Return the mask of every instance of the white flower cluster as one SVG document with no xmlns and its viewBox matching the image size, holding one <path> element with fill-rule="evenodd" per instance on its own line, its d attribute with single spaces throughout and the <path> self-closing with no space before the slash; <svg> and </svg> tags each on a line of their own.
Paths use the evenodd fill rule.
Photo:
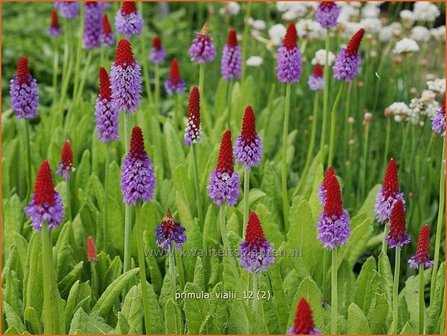
<svg viewBox="0 0 447 336">
<path fill-rule="evenodd" d="M 319 50 L 315 52 L 315 55 L 311 62 L 313 66 L 314 65 L 319 64 L 323 66 L 325 65 L 326 57 L 326 50 L 324 49 L 319 49 Z M 330 67 L 335 60 L 335 55 L 331 52 L 329 50 L 328 57 L 328 64 Z"/>
<path fill-rule="evenodd" d="M 416 2 L 414 5 L 413 11 L 414 17 L 416 21 L 431 22 L 435 21 L 436 18 L 440 15 L 440 11 L 437 5 L 436 5 L 432 3 L 423 1 L 424 2 Z"/>
<path fill-rule="evenodd" d="M 246 61 L 246 65 L 252 67 L 260 67 L 263 63 L 263 58 L 259 56 L 250 56 Z"/>
<path fill-rule="evenodd" d="M 411 111 L 407 104 L 403 102 L 394 102 L 394 103 L 390 105 L 387 109 L 391 112 L 394 117 L 395 122 L 401 122 L 402 120 L 406 120 L 411 113 Z"/>
<path fill-rule="evenodd" d="M 320 25 L 317 21 L 308 19 L 302 19 L 297 22 L 296 27 L 297 33 L 300 39 L 304 39 L 305 38 L 309 40 L 323 39 L 325 36 L 325 31 Z"/>
<path fill-rule="evenodd" d="M 397 42 L 393 51 L 394 54 L 404 54 L 409 53 L 416 52 L 420 50 L 419 46 L 415 40 L 408 38 L 403 38 Z"/>
<path fill-rule="evenodd" d="M 398 22 L 394 22 L 389 25 L 382 28 L 379 34 L 379 40 L 384 42 L 388 42 L 394 38 L 399 37 L 402 33 L 402 25 Z"/>
<path fill-rule="evenodd" d="M 281 1 L 276 3 L 277 11 L 282 12 L 282 19 L 287 21 L 291 21 L 300 18 L 304 17 L 308 12 L 318 6 L 318 3 L 314 2 L 297 2 Z"/>
<path fill-rule="evenodd" d="M 430 31 L 431 36 L 437 41 L 441 42 L 445 42 L 446 38 L 446 27 L 443 25 L 436 28 L 432 28 Z"/>
<path fill-rule="evenodd" d="M 442 96 L 445 94 L 446 84 L 446 79 L 444 78 L 439 78 L 432 81 L 427 81 L 427 85 L 428 89 Z"/>
<path fill-rule="evenodd" d="M 269 36 L 272 44 L 274 45 L 272 46 L 278 46 L 280 45 L 285 34 L 287 30 L 285 26 L 282 24 L 276 24 L 269 28 L 268 33 Z"/>
<path fill-rule="evenodd" d="M 222 8 L 220 8 L 219 12 L 221 15 L 234 16 L 238 14 L 240 10 L 240 5 L 236 2 L 225 2 Z"/>
<path fill-rule="evenodd" d="M 423 26 L 416 26 L 412 28 L 411 33 L 411 38 L 418 42 L 428 42 L 430 38 L 430 33 L 429 29 Z"/>
</svg>

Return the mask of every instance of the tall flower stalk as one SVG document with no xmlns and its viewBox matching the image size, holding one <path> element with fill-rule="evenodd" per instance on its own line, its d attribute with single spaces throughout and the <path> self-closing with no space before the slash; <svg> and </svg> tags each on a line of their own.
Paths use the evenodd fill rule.
<svg viewBox="0 0 447 336">
<path fill-rule="evenodd" d="M 23 119 L 28 120 L 34 118 L 38 113 L 39 97 L 37 83 L 36 79 L 31 75 L 28 64 L 28 58 L 25 56 L 21 56 L 18 62 L 16 75 L 10 80 L 10 87 L 11 107 L 17 119 Z M 31 155 L 29 131 L 29 122 L 25 122 L 25 136 L 26 158 L 27 173 L 26 175 L 28 194 L 31 192 Z"/>
<path fill-rule="evenodd" d="M 331 281 L 331 334 L 337 334 L 338 304 L 337 289 L 338 291 L 338 258 L 337 253 L 338 246 L 344 245 L 351 234 L 350 227 L 350 222 L 349 215 L 343 207 L 342 197 L 339 183 L 333 169 L 329 168 L 319 192 L 321 201 L 323 201 L 324 205 L 317 224 L 318 233 L 317 237 L 323 245 L 325 249 L 331 250 L 332 254 Z"/>
<path fill-rule="evenodd" d="M 67 139 L 64 143 L 61 153 L 61 159 L 59 163 L 60 164 L 58 170 L 55 172 L 59 175 L 66 181 L 66 198 L 67 218 L 71 223 L 72 218 L 71 205 L 72 207 L 71 198 L 71 184 L 70 182 L 71 178 L 70 174 L 75 171 L 75 167 L 73 165 L 73 154 L 70 142 Z"/>
<path fill-rule="evenodd" d="M 44 332 L 47 334 L 59 334 L 59 325 L 57 286 L 54 271 L 52 255 L 51 230 L 57 228 L 62 222 L 64 215 L 64 211 L 61 198 L 54 188 L 51 175 L 51 169 L 48 161 L 44 161 L 41 165 L 37 174 L 35 186 L 31 202 L 26 206 L 25 211 L 31 222 L 33 229 L 41 234 L 42 252 L 42 267 L 44 299 L 43 313 L 44 325 Z"/>
<path fill-rule="evenodd" d="M 196 199 L 198 214 L 199 221 L 203 221 L 203 211 L 200 192 L 200 183 L 198 171 L 198 164 L 196 150 L 196 143 L 201 140 L 200 117 L 200 95 L 198 87 L 193 87 L 190 93 L 189 100 L 187 125 L 185 130 L 184 141 L 187 146 L 191 146 L 193 164 L 194 180 Z"/>
<path fill-rule="evenodd" d="M 404 203 L 400 198 L 395 203 L 392 209 L 390 217 L 390 228 L 386 238 L 389 248 L 395 248 L 395 264 L 392 301 L 392 317 L 393 321 L 392 330 L 392 334 L 398 334 L 398 311 L 399 301 L 398 294 L 400 270 L 400 266 L 401 248 L 410 242 L 411 238 L 406 232 L 405 210 Z"/>
<path fill-rule="evenodd" d="M 208 33 L 208 26 L 207 21 L 203 26 L 201 30 L 193 41 L 189 49 L 189 53 L 191 61 L 199 63 L 199 90 L 202 96 L 202 102 L 203 100 L 202 108 L 205 118 L 207 118 L 205 98 L 204 84 L 205 82 L 205 64 L 213 62 L 216 55 L 216 49 L 212 37 Z M 210 126 L 209 120 L 205 123 Z"/>
<path fill-rule="evenodd" d="M 225 253 L 229 253 L 230 266 L 237 284 L 239 291 L 242 291 L 242 286 L 237 266 L 231 254 L 231 248 L 229 244 L 227 236 L 225 212 L 225 205 L 234 206 L 237 202 L 240 193 L 239 188 L 240 182 L 238 173 L 234 169 L 231 136 L 231 130 L 226 130 L 223 135 L 221 141 L 218 161 L 217 166 L 211 173 L 209 177 L 208 190 L 208 194 L 213 203 L 219 206 L 219 224 Z"/>
<path fill-rule="evenodd" d="M 155 230 L 156 235 L 157 239 L 157 244 L 165 250 L 169 255 L 169 269 L 173 291 L 173 296 L 175 300 L 175 298 L 177 281 L 176 280 L 175 251 L 176 249 L 181 248 L 184 243 L 188 239 L 184 233 L 186 229 L 178 222 L 173 219 L 170 209 L 168 209 L 159 226 Z"/>
<path fill-rule="evenodd" d="M 287 181 L 287 143 L 289 123 L 291 96 L 291 85 L 299 81 L 302 69 L 302 62 L 301 53 L 297 43 L 297 32 L 294 24 L 289 24 L 282 44 L 277 52 L 277 62 L 276 67 L 277 79 L 281 82 L 286 84 L 285 107 L 283 133 L 282 156 L 282 168 L 281 172 L 283 213 L 284 227 L 286 231 L 288 230 L 289 220 L 289 207 Z"/>
<path fill-rule="evenodd" d="M 429 227 L 426 223 L 421 229 L 418 237 L 416 253 L 409 259 L 409 263 L 412 268 L 419 270 L 419 294 L 418 292 L 419 300 L 419 326 L 418 330 L 419 334 L 425 334 L 424 323 L 425 304 L 424 295 L 424 268 L 429 268 L 433 267 L 433 262 L 430 258 L 430 231 Z"/>
<path fill-rule="evenodd" d="M 262 158 L 263 151 L 262 142 L 256 131 L 255 116 L 251 106 L 247 106 L 244 113 L 241 133 L 238 137 L 234 146 L 234 153 L 235 161 L 240 164 L 244 164 L 244 192 L 243 233 L 246 229 L 248 220 L 249 204 L 249 184 L 250 168 L 259 165 Z"/>
<path fill-rule="evenodd" d="M 144 234 L 143 226 L 141 216 L 141 210 L 142 202 L 151 202 L 154 196 L 155 184 L 155 177 L 151 160 L 144 148 L 144 140 L 142 132 L 138 126 L 133 128 L 130 149 L 122 165 L 121 174 L 121 188 L 123 195 L 123 199 L 127 206 L 135 206 L 135 221 L 137 236 L 136 238 L 141 288 L 146 332 L 149 332 L 151 319 L 148 292 L 147 292 L 145 259 L 143 238 Z M 130 260 L 130 246 L 129 244 L 125 253 Z"/>
<path fill-rule="evenodd" d="M 105 251 L 107 244 L 108 221 L 109 179 L 110 153 L 109 142 L 119 139 L 119 112 L 112 100 L 112 95 L 110 81 L 108 74 L 105 68 L 101 67 L 99 71 L 99 94 L 96 101 L 95 111 L 95 115 L 97 136 L 99 140 L 105 143 L 106 149 L 105 157 L 104 198 L 103 238 L 103 245 Z"/>
</svg>

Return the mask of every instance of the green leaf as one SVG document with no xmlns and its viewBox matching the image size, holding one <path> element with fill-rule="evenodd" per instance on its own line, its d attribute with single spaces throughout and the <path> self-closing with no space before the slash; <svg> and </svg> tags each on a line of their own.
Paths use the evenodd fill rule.
<svg viewBox="0 0 447 336">
<path fill-rule="evenodd" d="M 243 302 L 239 300 L 234 300 L 230 302 L 230 317 L 228 320 L 228 334 L 241 334 L 248 335 L 250 332 L 250 322 L 245 310 L 243 306 Z"/>
<path fill-rule="evenodd" d="M 389 306 L 391 307 L 391 299 L 393 284 L 393 276 L 390 263 L 387 255 L 383 253 L 382 252 L 379 256 L 379 260 L 378 267 L 379 273 L 383 279 L 384 289 L 385 296 Z"/>
<path fill-rule="evenodd" d="M 69 273 L 62 279 L 58 282 L 58 287 L 60 291 L 62 297 L 66 297 L 69 293 L 70 289 L 75 282 L 80 279 L 81 274 L 83 266 L 83 261 L 81 261 L 73 267 L 72 271 Z"/>
<path fill-rule="evenodd" d="M 131 282 L 135 281 L 135 275 L 139 272 L 139 268 L 135 268 L 130 270 L 123 274 L 110 284 L 101 296 L 92 309 L 92 312 L 97 312 L 101 317 L 106 317 L 115 301 L 124 289 L 125 287 L 129 286 Z"/>
<path fill-rule="evenodd" d="M 283 235 L 280 228 L 280 223 L 272 221 L 272 217 L 268 209 L 263 204 L 259 203 L 256 208 L 256 212 L 262 224 L 265 234 L 267 240 L 269 240 L 274 248 L 278 248 L 281 244 L 284 239 Z"/>
<path fill-rule="evenodd" d="M 171 299 L 166 302 L 164 317 L 165 321 L 165 334 L 183 334 L 183 324 L 182 317 L 180 311 L 176 302 Z"/>
<path fill-rule="evenodd" d="M 348 328 L 347 333 L 350 334 L 369 334 L 370 332 L 368 322 L 363 312 L 355 303 L 351 303 L 351 304 L 348 308 Z"/>
<path fill-rule="evenodd" d="M 26 285 L 24 301 L 25 301 L 25 307 L 30 307 L 34 308 L 39 317 L 42 312 L 43 298 L 43 289 L 42 285 L 43 281 L 42 271 L 41 240 L 40 234 L 34 232 L 29 243 L 27 258 L 25 277 Z"/>
<path fill-rule="evenodd" d="M 375 201 L 376 196 L 379 191 L 382 185 L 378 184 L 371 189 L 366 198 L 363 204 L 359 210 L 358 209 L 358 214 L 364 213 L 368 216 L 367 217 L 371 219 L 371 221 L 374 221 L 375 215 L 375 208 L 374 208 L 376 200 Z"/>
<path fill-rule="evenodd" d="M 26 329 L 24 324 L 18 313 L 6 302 L 3 302 L 3 313 L 4 311 L 6 321 L 9 328 L 13 327 L 17 332 L 17 333 L 21 333 L 25 331 Z"/>
<path fill-rule="evenodd" d="M 24 312 L 24 320 L 28 327 L 27 330 L 29 331 L 33 334 L 41 334 L 43 329 L 42 327 L 41 320 L 36 310 L 32 307 L 27 307 Z"/>
<path fill-rule="evenodd" d="M 11 198 L 4 201 L 3 208 L 3 221 L 4 225 L 3 229 L 6 234 L 3 235 L 3 242 L 2 246 L 3 256 L 6 260 L 10 251 L 14 236 L 15 233 L 20 234 L 21 228 L 23 221 L 23 208 L 18 197 L 15 193 Z"/>
<path fill-rule="evenodd" d="M 379 275 L 376 270 L 376 263 L 374 257 L 370 256 L 363 265 L 359 275 L 356 282 L 356 288 L 354 296 L 354 301 L 365 314 L 368 314 L 371 303 L 373 296 L 376 291 L 378 284 L 378 279 Z"/>
<path fill-rule="evenodd" d="M 445 269 L 445 262 L 441 263 L 437 273 L 436 287 L 434 292 L 434 296 L 431 300 L 431 304 L 427 312 L 426 329 L 426 334 L 435 334 L 439 331 L 438 326 L 441 319 L 445 319 L 441 312 L 442 310 L 442 305 L 444 301 Z"/>
<path fill-rule="evenodd" d="M 273 292 L 273 300 L 276 305 L 277 309 L 280 329 L 282 331 L 286 330 L 287 326 L 287 319 L 290 308 L 287 301 L 286 296 L 284 292 L 283 282 L 281 276 L 279 266 L 276 262 L 270 266 L 268 270 L 268 274 L 272 288 Z"/>
<path fill-rule="evenodd" d="M 171 174 L 174 174 L 175 168 L 181 164 L 185 161 L 185 157 L 182 144 L 180 142 L 176 132 L 173 127 L 169 121 L 164 124 L 164 131 L 168 160 Z"/>
<path fill-rule="evenodd" d="M 141 293 L 141 286 L 135 285 L 130 289 L 125 298 L 122 306 L 121 315 L 124 316 L 128 324 L 129 328 L 127 333 L 132 334 L 143 334 L 143 305 Z"/>
<path fill-rule="evenodd" d="M 197 285 L 193 283 L 186 283 L 184 291 L 186 297 L 184 301 L 184 307 L 183 309 L 185 314 L 188 330 L 188 334 L 197 334 L 199 333 L 202 322 L 206 317 L 209 311 L 209 304 L 208 300 L 205 300 L 198 297 L 203 292 L 201 288 Z"/>
<path fill-rule="evenodd" d="M 149 310 L 149 314 L 151 318 L 149 322 L 150 326 L 150 330 L 146 330 L 146 334 L 159 334 L 163 333 L 163 314 L 158 302 L 153 286 L 146 284 L 148 287 L 147 293 L 148 291 Z"/>
<path fill-rule="evenodd" d="M 227 322 L 227 306 L 229 301 L 222 297 L 222 293 L 224 293 L 224 287 L 222 281 L 216 284 L 211 293 L 210 304 L 210 313 L 214 318 L 218 333 L 224 334 Z"/>
<path fill-rule="evenodd" d="M 79 308 L 74 315 L 73 320 L 72 319 L 69 334 L 106 334 L 110 333 L 113 329 L 110 325 L 107 324 L 103 318 L 95 313 L 88 314 L 81 308 Z"/>
<path fill-rule="evenodd" d="M 205 287 L 203 269 L 202 260 L 200 256 L 198 256 L 196 260 L 196 265 L 194 271 L 194 276 L 193 283 L 197 285 L 203 290 L 205 290 Z"/>
<path fill-rule="evenodd" d="M 370 332 L 374 334 L 382 334 L 388 331 L 387 317 L 389 310 L 388 305 L 386 297 L 386 294 L 382 293 L 375 293 L 369 311 L 367 318 L 368 318 L 370 328 Z"/>
</svg>

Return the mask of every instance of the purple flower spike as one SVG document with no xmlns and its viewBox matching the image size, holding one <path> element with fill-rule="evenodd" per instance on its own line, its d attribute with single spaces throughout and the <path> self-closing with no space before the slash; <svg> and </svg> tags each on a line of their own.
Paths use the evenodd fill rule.
<svg viewBox="0 0 447 336">
<path fill-rule="evenodd" d="M 416 254 L 411 257 L 408 262 L 413 269 L 418 269 L 421 264 L 427 268 L 433 267 L 434 262 L 430 258 L 430 231 L 429 227 L 426 223 L 420 231 L 418 238 L 417 245 Z"/>
<path fill-rule="evenodd" d="M 96 103 L 95 115 L 97 136 L 102 142 L 107 143 L 119 139 L 119 112 L 115 103 L 113 104 L 109 77 L 105 68 L 101 67 L 99 73 L 99 94 Z"/>
<path fill-rule="evenodd" d="M 61 33 L 61 29 L 58 18 L 57 11 L 54 9 L 52 9 L 51 12 L 51 22 L 50 26 L 48 30 L 48 34 L 53 37 L 59 36 Z"/>
<path fill-rule="evenodd" d="M 317 8 L 315 16 L 316 20 L 321 26 L 321 27 L 326 29 L 334 27 L 337 25 L 337 21 L 340 13 L 340 9 L 335 2 L 331 1 L 322 1 Z"/>
<path fill-rule="evenodd" d="M 184 136 L 184 141 L 187 146 L 190 146 L 200 141 L 201 140 L 200 119 L 200 94 L 198 89 L 195 85 L 191 90 L 189 98 L 188 113 L 188 118 Z"/>
<path fill-rule="evenodd" d="M 141 74 L 141 68 L 138 62 L 134 58 L 132 51 L 130 42 L 127 40 L 120 40 L 116 50 L 116 61 L 112 64 L 110 77 L 111 81 L 112 95 L 113 100 L 118 110 L 132 113 L 136 111 L 139 105 L 141 98 L 142 83 Z"/>
<path fill-rule="evenodd" d="M 169 78 L 166 80 L 165 84 L 165 88 L 167 92 L 169 95 L 173 95 L 175 93 L 182 93 L 186 91 L 186 87 L 185 82 L 181 79 L 180 74 L 179 66 L 177 61 L 178 60 L 174 58 L 171 63 L 170 68 Z"/>
<path fill-rule="evenodd" d="M 350 221 L 348 213 L 343 207 L 340 187 L 337 179 L 335 175 L 330 175 L 325 183 L 326 193 L 324 208 L 319 218 L 317 226 L 318 232 L 318 237 L 317 237 L 326 249 L 333 249 L 339 246 L 344 245 L 351 234 L 350 227 Z"/>
<path fill-rule="evenodd" d="M 225 80 L 229 80 L 233 78 L 239 79 L 241 75 L 242 63 L 242 55 L 241 50 L 238 44 L 236 31 L 233 29 L 231 29 L 228 34 L 227 43 L 224 47 L 223 52 L 221 64 L 221 73 Z"/>
<path fill-rule="evenodd" d="M 439 134 L 444 138 L 445 138 L 446 122 L 446 112 L 445 97 L 442 104 L 442 105 L 436 112 L 435 116 L 431 119 L 432 121 L 432 127 L 433 131 Z"/>
<path fill-rule="evenodd" d="M 152 42 L 152 46 L 150 54 L 150 59 L 153 64 L 160 64 L 164 62 L 166 58 L 167 55 L 166 50 L 162 45 L 162 44 L 161 40 L 159 36 L 157 36 L 153 38 Z"/>
<path fill-rule="evenodd" d="M 189 52 L 191 61 L 196 62 L 200 64 L 210 63 L 214 60 L 216 53 L 216 49 L 212 37 L 208 34 L 207 29 L 207 24 L 205 24 L 201 31 L 197 35 L 190 47 Z"/>
<path fill-rule="evenodd" d="M 266 239 L 259 219 L 255 212 L 251 212 L 249 218 L 245 235 L 245 241 L 240 244 L 240 264 L 249 272 L 257 272 L 266 270 L 275 260 L 274 255 L 274 251 L 270 244 Z"/>
<path fill-rule="evenodd" d="M 234 206 L 237 202 L 240 193 L 239 188 L 240 183 L 239 176 L 234 170 L 232 149 L 231 136 L 231 131 L 227 130 L 224 134 L 221 142 L 218 162 L 217 167 L 209 176 L 208 193 L 209 196 L 214 203 L 219 206 L 226 203 L 230 206 Z"/>
<path fill-rule="evenodd" d="M 166 213 L 159 226 L 155 230 L 156 235 L 157 239 L 157 244 L 161 247 L 167 252 L 169 251 L 173 242 L 176 248 L 180 248 L 187 239 L 186 235 L 184 233 L 186 229 L 178 222 L 173 219 L 169 208 Z"/>
<path fill-rule="evenodd" d="M 405 205 L 403 193 L 399 189 L 398 169 L 395 162 L 392 158 L 388 164 L 386 170 L 384 178 L 382 187 L 376 196 L 376 202 L 375 207 L 376 217 L 379 222 L 383 223 L 389 221 L 392 208 L 397 200 L 402 200 Z"/>
<path fill-rule="evenodd" d="M 302 61 L 300 49 L 297 45 L 297 35 L 296 28 L 294 24 L 289 24 L 282 46 L 278 49 L 277 54 L 276 67 L 277 73 L 277 77 L 280 82 L 287 83 L 296 83 L 300 79 L 302 68 Z"/>
<path fill-rule="evenodd" d="M 365 31 L 362 27 L 355 33 L 351 39 L 348 44 L 337 56 L 335 63 L 333 67 L 334 77 L 338 80 L 344 80 L 345 82 L 349 82 L 353 80 L 356 76 L 359 70 L 360 65 L 361 61 L 361 57 L 359 53 L 359 47 Z"/>
<path fill-rule="evenodd" d="M 59 1 L 54 3 L 54 7 L 58 9 L 59 9 L 61 16 L 65 18 L 70 19 L 75 18 L 79 13 L 79 3 L 75 1 L 63 1 L 59 2 Z"/>
<path fill-rule="evenodd" d="M 152 200 L 154 196 L 155 182 L 156 184 L 152 161 L 144 149 L 144 141 L 142 132 L 140 128 L 136 126 L 132 131 L 130 149 L 123 163 L 121 170 L 121 188 L 123 195 L 124 202 L 128 205 L 135 205 L 139 200 L 148 202 Z"/>
<path fill-rule="evenodd" d="M 236 163 L 244 164 L 246 170 L 251 167 L 259 165 L 262 158 L 263 148 L 261 139 L 258 135 L 256 131 L 255 122 L 255 118 L 253 110 L 251 106 L 247 106 L 244 113 L 242 129 L 241 135 L 237 139 L 234 148 L 234 155 Z"/>
<path fill-rule="evenodd" d="M 324 90 L 324 81 L 323 68 L 320 64 L 316 64 L 313 69 L 313 73 L 309 76 L 308 81 L 309 88 L 314 91 Z"/>
<path fill-rule="evenodd" d="M 390 219 L 390 229 L 387 236 L 385 238 L 390 248 L 401 248 L 407 244 L 411 242 L 411 238 L 406 232 L 405 209 L 404 204 L 402 200 L 397 200 L 394 205 L 391 212 Z"/>
<path fill-rule="evenodd" d="M 102 16 L 102 12 L 101 7 L 98 3 L 94 2 L 85 2 L 84 28 L 83 41 L 84 48 L 88 49 L 92 49 L 100 46 L 101 22 Z"/>
<path fill-rule="evenodd" d="M 102 44 L 106 46 L 110 46 L 114 45 L 115 41 L 115 37 L 111 29 L 110 23 L 109 22 L 107 14 L 103 14 L 102 21 L 102 28 L 100 38 Z"/>
<path fill-rule="evenodd" d="M 135 1 L 123 1 L 121 9 L 117 13 L 115 19 L 115 24 L 117 33 L 124 34 L 128 39 L 135 35 L 140 35 L 144 24 L 141 14 L 137 11 Z"/>
<path fill-rule="evenodd" d="M 30 119 L 34 117 L 38 114 L 38 103 L 39 99 L 37 81 L 31 75 L 29 70 L 27 57 L 23 56 L 18 60 L 17 73 L 10 81 L 10 93 L 12 110 L 14 111 L 17 119 Z"/>
<path fill-rule="evenodd" d="M 51 230 L 57 228 L 62 221 L 64 216 L 64 211 L 61 199 L 59 195 L 54 189 L 54 185 L 51 176 L 51 170 L 48 161 L 44 161 L 40 167 L 36 179 L 34 192 L 32 196 L 32 199 L 29 204 L 25 207 L 25 211 L 31 222 L 32 227 L 37 231 L 42 230 L 42 224 L 46 222 L 50 231 Z"/>
</svg>

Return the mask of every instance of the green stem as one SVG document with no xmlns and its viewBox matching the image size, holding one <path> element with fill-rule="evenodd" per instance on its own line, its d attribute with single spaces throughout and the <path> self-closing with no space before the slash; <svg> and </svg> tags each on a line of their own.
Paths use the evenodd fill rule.
<svg viewBox="0 0 447 336">
<path fill-rule="evenodd" d="M 154 100 L 150 86 L 149 66 L 148 61 L 146 45 L 146 37 L 143 32 L 140 36 L 141 56 L 142 58 L 143 74 L 145 85 L 145 87 L 148 98 L 149 105 L 153 105 L 151 104 L 155 101 Z M 143 9 L 144 10 L 143 2 L 137 2 L 138 6 L 138 9 L 142 17 L 144 17 Z"/>
<path fill-rule="evenodd" d="M 401 254 L 400 248 L 396 248 L 395 251 L 395 270 L 394 274 L 393 295 L 393 307 L 392 305 L 393 313 L 392 315 L 393 319 L 393 330 L 392 334 L 397 334 L 398 332 L 398 304 L 399 306 L 398 297 L 399 278 L 400 272 L 400 252 Z"/>
<path fill-rule="evenodd" d="M 160 83 L 159 66 L 157 63 L 154 68 L 155 86 L 155 102 L 156 110 L 157 110 L 159 114 L 161 110 L 160 105 Z"/>
<path fill-rule="evenodd" d="M 42 225 L 41 239 L 42 247 L 42 270 L 43 280 L 44 302 L 43 308 L 44 310 L 43 316 L 44 320 L 44 330 L 45 334 L 58 334 L 58 323 L 57 304 L 55 295 L 54 280 L 52 274 L 54 271 L 52 260 L 51 234 L 48 228 L 48 225 L 45 221 Z"/>
<path fill-rule="evenodd" d="M 344 86 L 344 82 L 342 81 L 339 88 L 336 98 L 332 107 L 331 114 L 331 120 L 330 137 L 329 152 L 328 161 L 328 165 L 329 167 L 333 165 L 333 161 L 335 145 L 335 139 L 336 117 L 336 113 L 339 102 L 342 95 L 342 93 Z"/>
<path fill-rule="evenodd" d="M 337 261 L 337 247 L 335 247 L 332 251 L 332 256 L 331 279 L 331 334 L 336 336 L 337 332 L 337 327 L 338 309 L 337 286 L 337 270 L 338 266 Z"/>
<path fill-rule="evenodd" d="M 288 193 L 287 186 L 287 143 L 289 123 L 290 106 L 291 94 L 291 83 L 286 84 L 285 109 L 284 120 L 283 133 L 282 156 L 282 195 L 283 209 L 284 227 L 287 233 L 289 217 L 288 213 L 289 209 Z"/>
<path fill-rule="evenodd" d="M 249 39 L 249 35 L 248 37 L 249 31 L 249 26 L 247 22 L 249 17 L 250 17 L 251 7 L 251 2 L 247 2 L 247 8 L 246 13 L 244 19 L 243 42 L 242 40 L 242 79 L 246 78 L 245 77 L 246 69 L 247 50 Z"/>
<path fill-rule="evenodd" d="M 105 163 L 105 167 L 104 188 L 105 195 L 104 200 L 104 209 L 103 230 L 103 247 L 104 251 L 107 251 L 107 246 L 108 240 L 107 240 L 108 218 L 108 211 L 109 189 L 109 177 L 110 155 L 110 147 L 108 143 L 106 144 Z"/>
<path fill-rule="evenodd" d="M 363 199 L 364 197 L 365 192 L 366 188 L 366 179 L 367 181 L 366 175 L 366 171 L 368 155 L 369 132 L 370 123 L 368 121 L 365 126 L 364 140 L 363 149 L 363 154 L 362 167 L 361 176 L 360 181 L 361 179 L 360 187 L 361 185 L 359 196 L 359 201 Z"/>
<path fill-rule="evenodd" d="M 146 269 L 145 265 L 144 242 L 144 233 L 143 226 L 141 218 L 141 204 L 138 203 L 135 208 L 135 224 L 137 227 L 137 240 L 136 238 L 138 255 L 139 271 L 142 297 L 145 328 L 146 333 L 149 333 L 150 329 L 150 320 L 151 318 L 149 302 L 149 296 L 147 290 Z"/>
<path fill-rule="evenodd" d="M 198 162 L 197 158 L 196 149 L 195 148 L 196 144 L 193 144 L 191 147 L 193 158 L 193 169 L 195 182 L 194 184 L 195 186 L 196 200 L 198 212 L 198 217 L 200 222 L 204 222 L 203 214 L 203 210 L 201 201 L 200 188 L 200 182 L 198 172 Z"/>
<path fill-rule="evenodd" d="M 25 132 L 26 159 L 27 163 L 27 191 L 28 189 L 27 195 L 31 195 L 32 187 L 32 181 L 31 160 L 31 156 L 30 133 L 29 128 L 30 128 L 28 120 L 24 120 Z"/>
<path fill-rule="evenodd" d="M 259 272 L 255 272 L 254 274 L 253 272 L 253 309 L 254 323 L 254 328 L 253 332 L 256 332 L 257 330 L 258 323 L 256 323 L 258 315 L 258 288 L 259 276 Z"/>
<path fill-rule="evenodd" d="M 56 95 L 57 89 L 57 85 L 59 65 L 59 55 L 58 46 L 54 38 L 53 41 L 53 82 L 54 98 Z M 52 103 L 53 105 L 53 107 L 56 100 L 53 98 Z"/>
<path fill-rule="evenodd" d="M 320 144 L 321 162 L 324 168 L 325 164 L 326 133 L 328 113 L 329 88 L 329 73 L 328 56 L 330 43 L 329 30 L 326 31 L 325 48 L 326 54 L 325 58 L 324 73 L 324 80 L 323 103 L 323 112 L 322 123 L 321 140 Z"/>
<path fill-rule="evenodd" d="M 172 286 L 173 290 L 173 298 L 175 301 L 176 290 L 177 292 L 176 285 L 176 278 L 175 259 L 175 244 L 176 243 L 172 242 L 169 248 L 169 268 L 171 279 Z"/>
<path fill-rule="evenodd" d="M 72 216 L 71 205 L 72 207 L 71 200 L 71 183 L 70 179 L 67 179 L 66 182 L 66 196 L 67 202 L 66 206 L 67 214 L 67 219 L 70 223 L 72 220 Z"/>
<path fill-rule="evenodd" d="M 250 191 L 249 186 L 250 172 L 250 168 L 246 168 L 244 174 L 244 204 L 243 223 L 243 227 L 242 236 L 244 237 L 246 231 L 247 223 L 248 225 L 249 209 L 249 193 Z"/>
<path fill-rule="evenodd" d="M 305 164 L 302 176 L 304 177 L 306 175 L 312 160 L 314 149 L 316 136 L 316 132 L 318 121 L 318 119 L 319 96 L 320 96 L 318 92 L 316 92 L 314 97 L 313 112 L 311 135 Z"/>
<path fill-rule="evenodd" d="M 432 270 L 431 284 L 430 293 L 430 305 L 434 297 L 434 291 L 436 287 L 437 274 L 440 254 L 440 250 L 441 236 L 443 224 L 444 215 L 445 197 L 445 166 L 444 162 L 445 158 L 445 143 L 444 141 L 443 148 L 441 164 L 441 172 L 439 190 L 439 205 L 437 222 L 436 231 L 435 241 L 434 256 L 434 264 Z"/>
<path fill-rule="evenodd" d="M 74 106 L 77 106 L 80 99 L 81 98 L 87 75 L 88 70 L 91 62 L 92 54 L 94 52 L 90 51 L 88 54 L 84 67 L 78 88 L 77 94 L 74 102 Z"/>
<path fill-rule="evenodd" d="M 424 328 L 424 316 L 425 310 L 424 289 L 424 267 L 422 263 L 419 267 L 419 295 L 419 334 L 423 335 L 424 333 L 425 335 Z"/>
<path fill-rule="evenodd" d="M 131 240 L 132 222 L 132 218 L 131 207 L 126 204 L 125 207 L 125 221 L 124 244 L 124 254 L 123 273 L 127 272 L 130 268 L 131 254 Z M 124 115 L 124 131 L 125 151 L 127 151 L 129 147 L 129 132 L 130 118 L 130 114 L 126 113 Z"/>
<path fill-rule="evenodd" d="M 229 80 L 227 83 L 227 105 L 228 109 L 227 122 L 227 129 L 230 129 L 231 131 L 231 116 L 232 98 L 232 88 L 233 84 L 232 80 Z"/>
<path fill-rule="evenodd" d="M 219 222 L 221 234 L 222 239 L 224 247 L 224 255 L 228 256 L 234 279 L 235 279 L 239 294 L 242 294 L 242 287 L 241 280 L 239 275 L 238 268 L 233 257 L 232 251 L 228 240 L 226 228 L 225 209 L 225 205 L 221 205 L 219 208 Z"/>
<path fill-rule="evenodd" d="M 387 117 L 386 136 L 385 146 L 384 157 L 383 170 L 385 170 L 386 165 L 387 167 L 388 159 L 389 145 L 390 141 L 391 127 L 391 117 Z"/>
<path fill-rule="evenodd" d="M 206 112 L 206 103 L 204 87 L 205 75 L 205 64 L 201 64 L 199 67 L 199 91 L 201 99 L 201 116 L 203 116 L 204 122 L 204 128 L 207 127 L 211 127 L 211 125 L 210 121 L 211 121 L 210 117 Z"/>
<path fill-rule="evenodd" d="M 80 12 L 81 19 L 80 20 L 80 29 L 78 39 L 77 49 L 76 54 L 75 71 L 74 75 L 75 75 L 73 84 L 74 84 L 73 98 L 75 98 L 77 94 L 78 90 L 79 80 L 80 67 L 82 50 L 82 44 L 84 24 L 84 7 L 85 6 L 81 5 Z M 70 64 L 68 72 L 69 73 L 71 72 L 71 68 L 72 64 Z M 71 56 L 70 59 L 72 60 Z M 67 76 L 70 77 L 72 76 Z"/>
<path fill-rule="evenodd" d="M 388 233 L 388 224 L 385 223 L 384 228 L 384 239 L 382 241 L 382 248 L 381 253 L 385 255 L 387 252 L 387 246 L 388 246 L 387 242 L 385 238 L 387 237 Z"/>
</svg>

